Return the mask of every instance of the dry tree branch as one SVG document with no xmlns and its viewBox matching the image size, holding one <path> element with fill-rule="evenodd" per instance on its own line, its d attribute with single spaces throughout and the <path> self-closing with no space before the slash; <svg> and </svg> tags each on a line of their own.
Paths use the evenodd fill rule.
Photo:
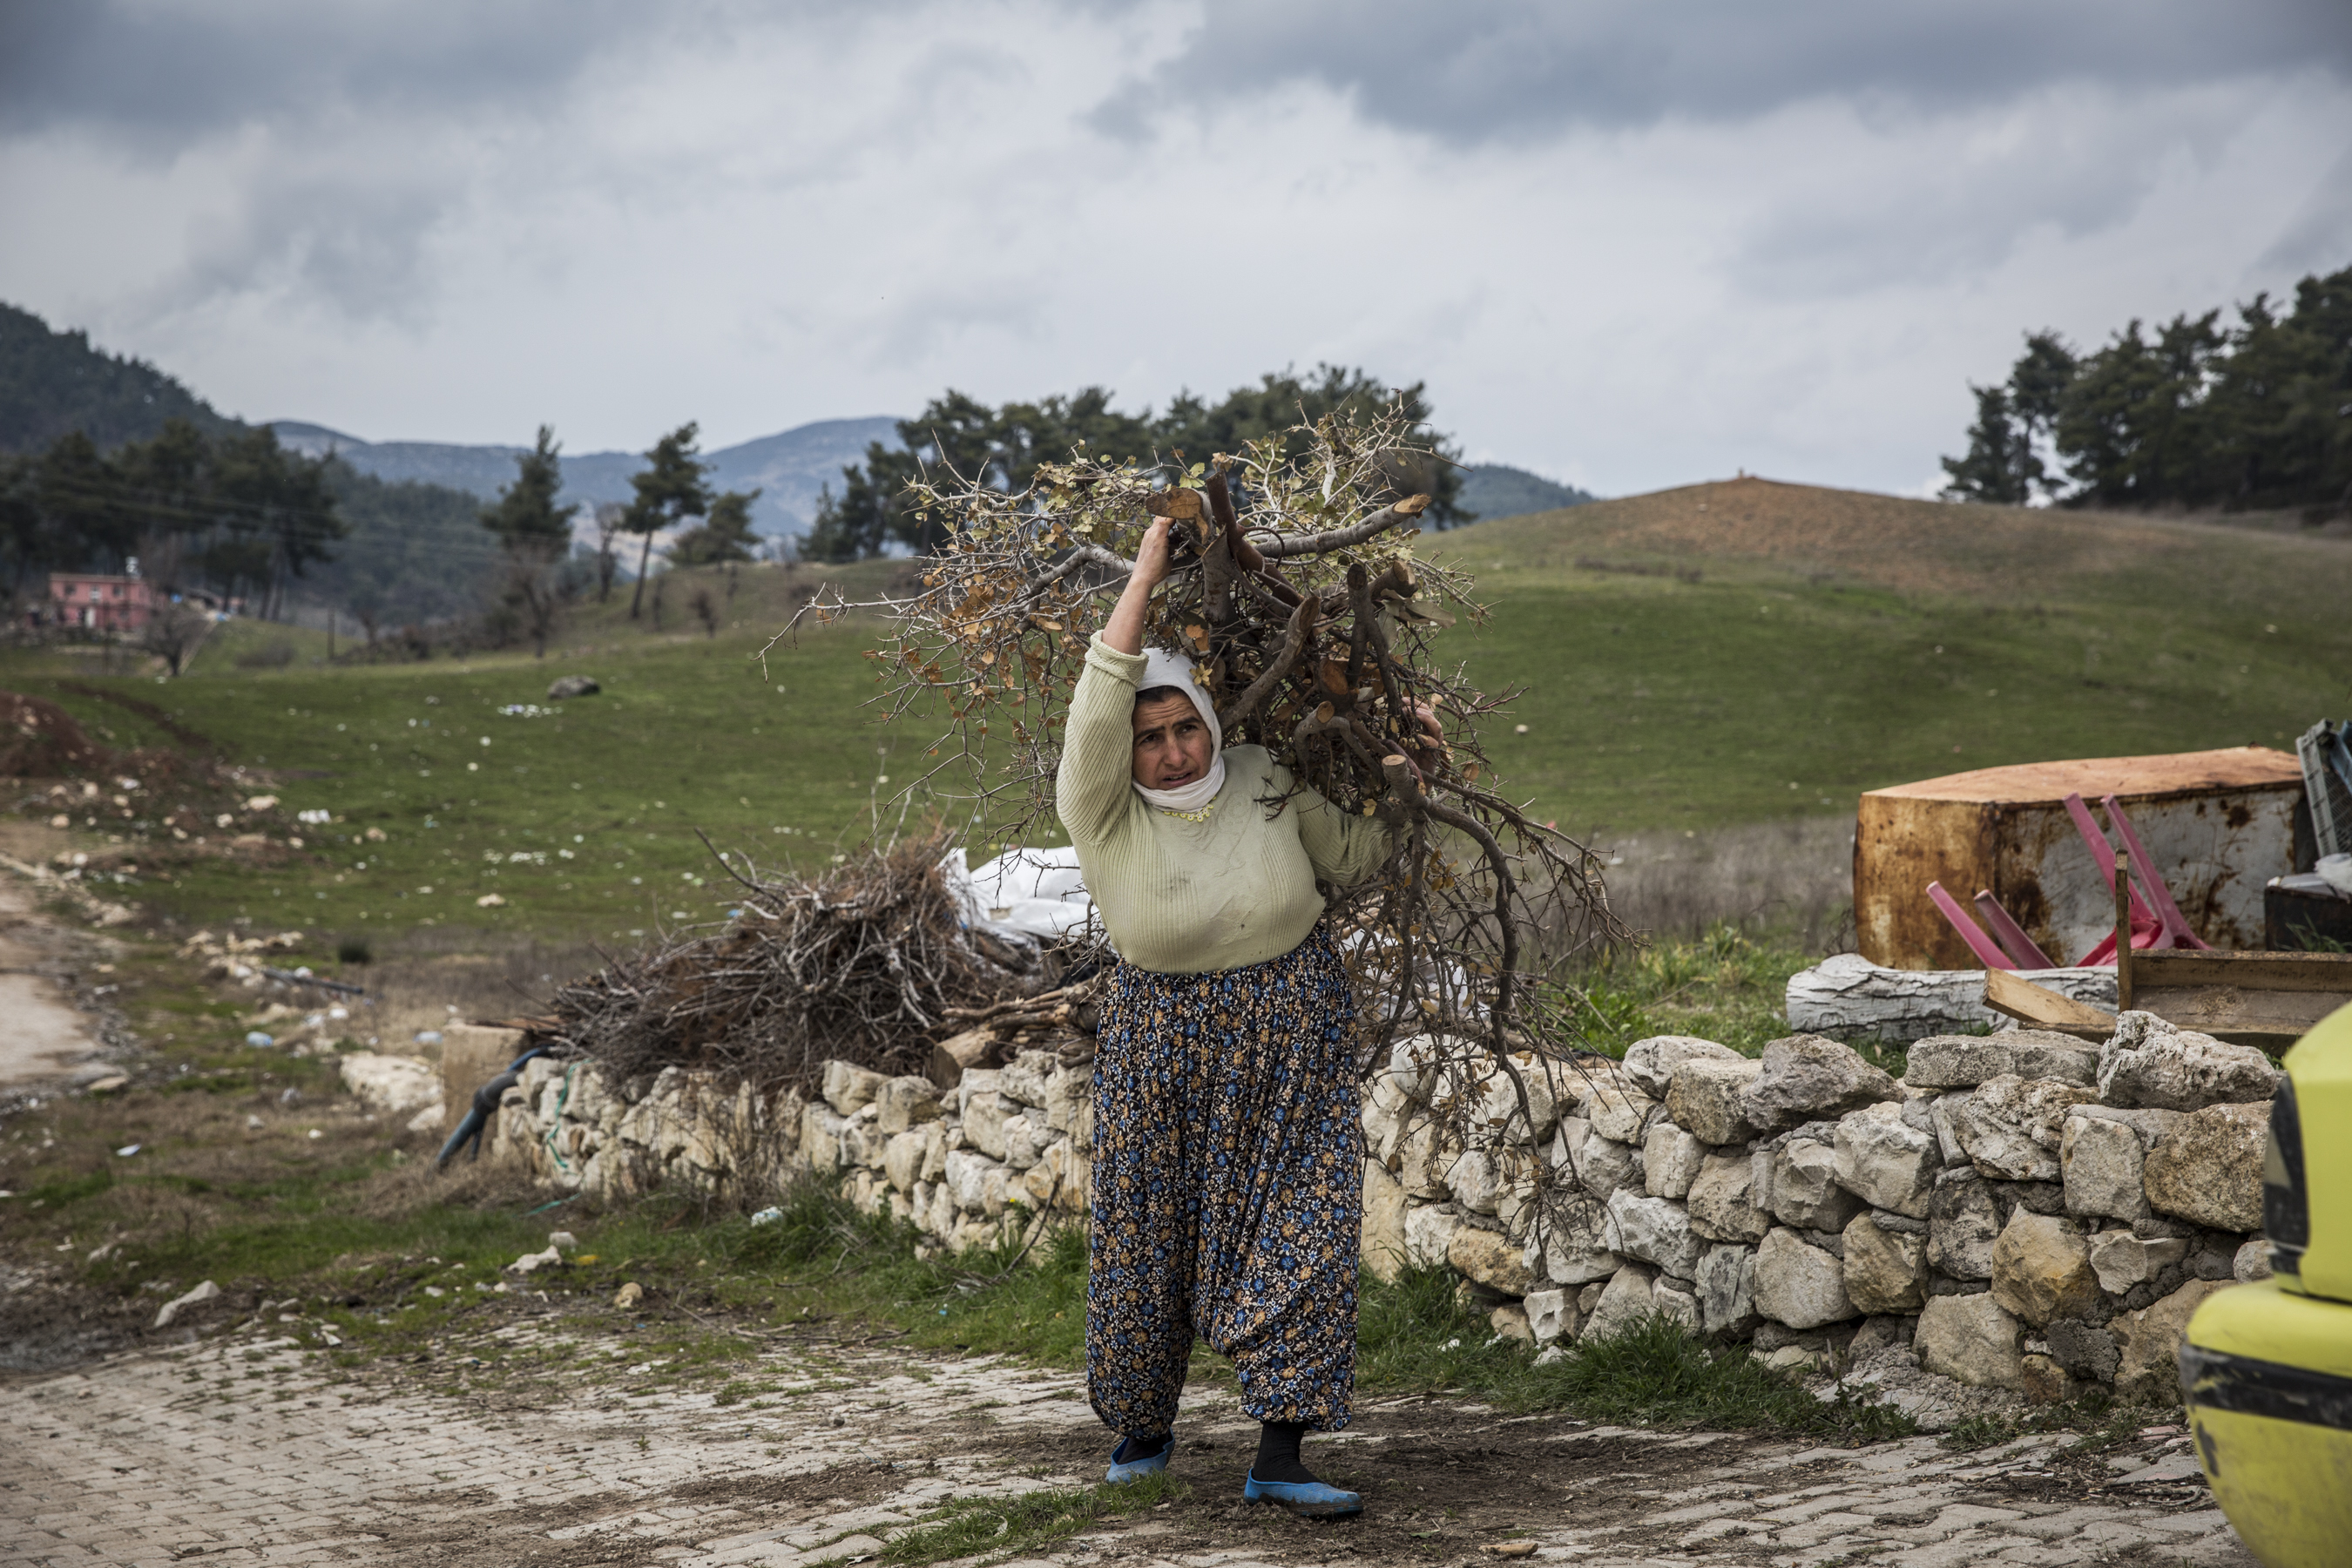
<svg viewBox="0 0 2352 1568">
<path fill-rule="evenodd" d="M 877 615 L 884 633 L 874 651 L 882 718 L 940 723 L 917 787 L 956 788 L 992 837 L 1014 844 L 1049 837 L 1060 725 L 1086 654 L 1150 517 L 1171 519 L 1175 569 L 1154 596 L 1148 638 L 1189 652 L 1202 669 L 1229 745 L 1265 745 L 1301 790 L 1314 790 L 1341 813 L 1385 821 L 1395 835 L 1387 862 L 1366 887 L 1328 890 L 1328 915 L 1361 997 L 1361 1065 L 1384 1065 L 1402 1038 L 1437 1066 L 1430 1103 L 1458 1123 L 1497 1081 L 1529 1112 L 1527 1073 L 1538 1058 L 1558 1058 L 1559 1076 L 1575 1039 L 1532 994 L 1531 952 L 1550 962 L 1624 941 L 1592 852 L 1498 792 L 1479 736 L 1514 695 L 1485 693 L 1436 656 L 1448 626 L 1486 617 L 1459 572 L 1414 552 L 1425 496 L 1398 487 L 1425 458 L 1401 408 L 1365 417 L 1333 416 L 1192 465 L 1105 461 L 1078 449 L 1016 491 L 934 473 L 901 499 L 945 536 L 913 592 L 857 605 L 824 596 L 802 612 L 820 623 L 854 610 Z M 1434 742 L 1422 731 L 1424 706 L 1444 730 Z"/>
</svg>

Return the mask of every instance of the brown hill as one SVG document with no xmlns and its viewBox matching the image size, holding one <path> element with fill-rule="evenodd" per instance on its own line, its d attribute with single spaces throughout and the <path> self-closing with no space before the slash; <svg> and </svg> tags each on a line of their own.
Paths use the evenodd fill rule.
<svg viewBox="0 0 2352 1568">
<path fill-rule="evenodd" d="M 2084 589 L 2105 597 L 2151 577 L 2181 585 L 2200 582 L 2223 598 L 2282 596 L 2317 606 L 2352 592 L 2352 549 L 2337 539 L 2140 515 L 1948 503 L 1747 478 L 1698 484 L 1475 526 L 1432 544 L 1478 568 L 1596 568 L 1686 562 L 1751 563 L 1800 575 L 1844 579 L 1916 595 L 2046 602 Z"/>
</svg>

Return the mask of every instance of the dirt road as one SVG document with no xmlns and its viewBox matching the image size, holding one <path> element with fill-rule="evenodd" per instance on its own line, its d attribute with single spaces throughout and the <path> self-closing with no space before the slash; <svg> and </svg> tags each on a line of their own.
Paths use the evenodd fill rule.
<svg viewBox="0 0 2352 1568">
<path fill-rule="evenodd" d="M 93 1019 L 74 1007 L 64 987 L 51 975 L 64 953 L 62 934 L 39 913 L 28 883 L 16 875 L 0 874 L 0 1089 L 61 1078 L 101 1047 Z"/>
<path fill-rule="evenodd" d="M 30 1563 L 312 1563 L 563 1565 L 859 1563 L 940 1502 L 1093 1482 L 1108 1443 L 1075 1378 L 999 1360 L 928 1358 L 870 1343 L 775 1342 L 725 1392 L 664 1386 L 620 1327 L 552 1306 L 500 1329 L 501 1342 L 550 1371 L 532 1398 L 468 1384 L 480 1362 L 456 1348 L 425 1361 L 341 1371 L 297 1340 L 318 1326 L 271 1310 L 173 1348 L 144 1351 L 0 1388 L 0 1560 Z M 1744 1436 L 1606 1429 L 1549 1416 L 1503 1418 L 1472 1405 L 1417 1398 L 1370 1402 L 1349 1432 L 1309 1444 L 1327 1478 L 1363 1489 L 1370 1511 L 1355 1522 L 1313 1526 L 1237 1501 L 1255 1429 L 1222 1393 L 1188 1400 L 1175 1467 L 1190 1496 L 1093 1524 L 1023 1562 L 1164 1568 L 1349 1563 L 1422 1565 L 1495 1563 L 1481 1548 L 1519 1541 L 1534 1559 L 1609 1568 L 1865 1563 L 1904 1568 L 1979 1563 L 2250 1565 L 2172 1433 L 2157 1431 L 2122 1455 L 2070 1458 L 2057 1437 L 1957 1454 L 1926 1437 L 1849 1450 Z"/>
</svg>

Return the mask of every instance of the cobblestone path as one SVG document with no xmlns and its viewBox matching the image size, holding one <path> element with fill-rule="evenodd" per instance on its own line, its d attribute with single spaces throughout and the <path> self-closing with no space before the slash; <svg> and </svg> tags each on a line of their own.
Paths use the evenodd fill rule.
<svg viewBox="0 0 2352 1568">
<path fill-rule="evenodd" d="M 289 1341 L 226 1337 L 0 1385 L 0 1562 L 46 1564 L 219 1563 L 817 1564 L 860 1563 L 940 1500 L 1079 1485 L 1097 1478 L 1106 1443 L 1074 1378 L 1011 1363 L 795 1343 L 767 1352 L 754 1371 L 769 1393 L 728 1405 L 710 1392 L 629 1385 L 649 1368 L 612 1365 L 549 1397 L 504 1403 L 412 1388 L 383 1363 L 341 1374 Z M 1926 1438 L 1849 1449 L 1721 1434 L 1658 1435 L 1421 1399 L 1369 1402 L 1350 1432 L 1310 1446 L 1327 1477 L 1364 1489 L 1370 1510 L 1360 1521 L 1317 1526 L 1238 1505 L 1238 1481 L 1255 1436 L 1227 1395 L 1188 1399 L 1176 1468 L 1192 1494 L 1055 1543 L 1054 1564 L 1240 1568 L 1252 1564 L 1493 1563 L 1488 1547 L 1591 1566 L 2021 1563 L 2252 1564 L 2208 1497 L 2177 1436 L 2159 1430 L 2124 1456 L 2071 1458 L 2053 1437 L 1956 1454 Z"/>
</svg>

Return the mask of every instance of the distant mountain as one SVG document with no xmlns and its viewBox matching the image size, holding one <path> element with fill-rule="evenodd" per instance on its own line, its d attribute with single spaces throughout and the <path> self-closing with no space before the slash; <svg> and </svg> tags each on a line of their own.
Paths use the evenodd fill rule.
<svg viewBox="0 0 2352 1568">
<path fill-rule="evenodd" d="M 1598 498 L 1573 486 L 1562 485 L 1506 464 L 1472 465 L 1457 497 L 1457 504 L 1483 521 L 1556 510 L 1589 503 Z"/>
<path fill-rule="evenodd" d="M 0 302 L 0 453 L 22 453 L 43 448 L 60 437 L 80 429 L 102 448 L 153 437 L 169 418 L 182 418 L 211 434 L 237 426 L 173 377 L 138 359 L 110 355 L 91 347 L 85 331 L 53 331 L 40 316 Z"/>
<path fill-rule="evenodd" d="M 871 441 L 898 446 L 895 419 L 876 417 L 819 421 L 705 454 L 716 489 L 762 490 L 752 512 L 755 527 L 763 534 L 791 536 L 803 531 L 815 515 L 821 486 L 831 485 L 838 493 L 843 466 L 862 461 Z M 315 457 L 332 451 L 357 470 L 389 481 L 414 480 L 462 489 L 488 500 L 514 479 L 519 447 L 417 442 L 371 442 L 317 425 L 282 419 L 272 424 L 283 446 Z M 563 500 L 585 503 L 626 502 L 633 495 L 629 479 L 645 465 L 637 452 L 605 451 L 562 455 Z"/>
</svg>

